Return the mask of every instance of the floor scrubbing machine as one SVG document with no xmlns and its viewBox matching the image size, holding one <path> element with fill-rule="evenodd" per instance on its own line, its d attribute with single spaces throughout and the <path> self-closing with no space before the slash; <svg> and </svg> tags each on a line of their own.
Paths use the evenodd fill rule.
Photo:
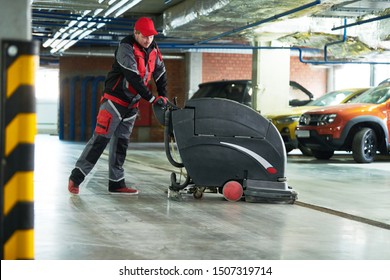
<svg viewBox="0 0 390 280">
<path fill-rule="evenodd" d="M 171 174 L 171 185 L 168 193 L 177 193 L 185 189 L 196 198 L 201 198 L 204 192 L 221 193 L 228 201 L 235 201 L 244 200 L 248 202 L 294 203 L 297 198 L 297 194 L 288 184 L 285 176 L 286 156 L 284 144 L 279 133 L 273 124 L 254 110 L 237 102 L 225 99 L 215 98 L 200 98 L 187 101 L 184 108 L 178 108 L 175 104 L 168 102 L 167 106 L 155 104 L 153 108 L 156 118 L 165 126 L 164 131 L 165 150 L 168 159 L 173 166 L 186 170 L 185 180 L 177 180 L 176 172 Z M 175 159 L 172 155 L 175 151 L 179 153 L 180 160 Z"/>
</svg>

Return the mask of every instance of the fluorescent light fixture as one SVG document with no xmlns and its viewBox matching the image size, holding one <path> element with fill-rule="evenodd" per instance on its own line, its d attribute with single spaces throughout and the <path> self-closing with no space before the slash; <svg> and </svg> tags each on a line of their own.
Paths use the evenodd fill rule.
<svg viewBox="0 0 390 280">
<path fill-rule="evenodd" d="M 121 8 L 115 13 L 114 17 L 117 17 L 121 15 L 125 12 L 130 9 L 136 5 L 140 2 L 142 1 L 140 0 L 133 0 L 132 2 L 126 5 Z"/>
<path fill-rule="evenodd" d="M 76 40 L 72 40 L 74 38 L 72 35 L 71 40 L 65 40 L 59 45 L 57 46 L 56 51 L 58 51 L 63 52 L 84 38 L 89 35 L 93 32 L 97 30 L 95 27 L 94 29 L 86 30 L 81 34 L 80 33 L 80 32 L 76 35 L 80 34 L 78 38 Z"/>
<path fill-rule="evenodd" d="M 72 27 L 78 23 L 78 21 L 76 20 L 72 20 L 68 25 L 68 27 Z"/>
<path fill-rule="evenodd" d="M 105 12 L 104 16 L 108 16 L 112 14 L 115 11 L 120 8 L 128 2 L 128 0 L 121 0 L 121 1 L 112 6 L 110 6 L 110 8 Z"/>
<path fill-rule="evenodd" d="M 72 39 L 74 39 L 82 33 L 83 31 L 84 30 L 80 29 L 75 32 L 71 34 L 70 39 L 74 40 Z"/>
<path fill-rule="evenodd" d="M 87 26 L 88 30 L 89 29 L 96 25 L 96 23 L 94 22 L 89 22 Z"/>
<path fill-rule="evenodd" d="M 90 10 L 86 10 L 75 20 L 70 21 L 67 27 L 61 28 L 54 36 L 54 37 L 47 40 L 43 43 L 43 47 L 51 47 L 51 53 L 62 52 L 75 44 L 82 39 L 98 29 L 106 25 L 106 22 L 100 23 L 91 22 L 90 19 L 86 20 L 87 19 L 83 19 L 85 15 L 93 13 L 93 18 L 99 14 L 103 13 L 102 17 L 106 17 L 114 13 L 114 17 L 118 17 L 142 1 L 143 0 L 107 0 L 108 8 L 99 8 L 94 11 Z M 100 4 L 106 1 L 104 0 L 98 0 L 99 5 Z M 73 29 L 72 27 L 77 27 L 77 29 Z"/>
<path fill-rule="evenodd" d="M 82 27 L 88 23 L 85 21 L 80 21 L 77 26 L 80 28 L 81 27 Z"/>
<path fill-rule="evenodd" d="M 93 14 L 93 16 L 95 16 L 99 14 L 104 10 L 100 8 L 98 10 L 97 8 Z"/>
<path fill-rule="evenodd" d="M 65 45 L 71 41 L 72 40 L 63 40 L 62 42 L 55 47 L 52 48 L 50 52 L 53 53 L 57 52 L 57 51 L 63 47 Z"/>
</svg>

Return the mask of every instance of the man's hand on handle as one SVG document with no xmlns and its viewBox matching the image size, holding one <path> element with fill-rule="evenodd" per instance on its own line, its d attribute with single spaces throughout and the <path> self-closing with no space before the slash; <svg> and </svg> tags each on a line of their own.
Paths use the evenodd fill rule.
<svg viewBox="0 0 390 280">
<path fill-rule="evenodd" d="M 168 103 L 168 99 L 166 97 L 162 96 L 158 96 L 158 98 L 157 96 L 153 102 L 153 104 L 157 104 L 161 106 L 161 107 L 165 107 Z"/>
</svg>

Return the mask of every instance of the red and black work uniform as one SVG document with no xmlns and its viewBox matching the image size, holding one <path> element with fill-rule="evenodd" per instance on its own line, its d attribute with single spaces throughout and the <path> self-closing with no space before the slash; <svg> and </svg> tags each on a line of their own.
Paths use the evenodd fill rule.
<svg viewBox="0 0 390 280">
<path fill-rule="evenodd" d="M 160 52 L 154 40 L 147 50 L 140 46 L 136 41 L 133 35 L 123 38 L 115 52 L 115 58 L 111 70 L 108 74 L 105 81 L 105 89 L 97 118 L 97 124 L 93 135 L 87 144 L 71 174 L 71 179 L 78 185 L 83 181 L 85 176 L 91 171 L 104 150 L 111 138 L 109 154 L 109 190 L 125 187 L 123 166 L 130 137 L 138 112 L 138 104 L 141 98 L 143 98 L 151 103 L 156 99 L 148 88 L 149 81 L 153 78 L 157 87 L 158 96 L 166 96 L 166 88 L 167 82 L 165 66 Z"/>
</svg>

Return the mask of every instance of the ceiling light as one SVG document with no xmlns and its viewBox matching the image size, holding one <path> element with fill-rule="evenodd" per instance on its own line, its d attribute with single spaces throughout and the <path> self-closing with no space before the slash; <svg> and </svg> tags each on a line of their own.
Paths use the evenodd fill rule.
<svg viewBox="0 0 390 280">
<path fill-rule="evenodd" d="M 104 10 L 100 8 L 98 9 L 96 9 L 93 15 L 94 16 L 95 16 L 99 14 Z"/>
<path fill-rule="evenodd" d="M 124 6 L 115 13 L 114 17 L 117 17 L 121 15 L 125 12 L 130 9 L 136 5 L 140 2 L 142 1 L 140 0 L 133 0 L 132 2 Z"/>
<path fill-rule="evenodd" d="M 104 14 L 105 17 L 110 15 L 115 11 L 120 8 L 125 4 L 127 3 L 127 0 L 123 0 L 119 2 L 112 6 L 110 6 L 110 7 Z"/>
</svg>

